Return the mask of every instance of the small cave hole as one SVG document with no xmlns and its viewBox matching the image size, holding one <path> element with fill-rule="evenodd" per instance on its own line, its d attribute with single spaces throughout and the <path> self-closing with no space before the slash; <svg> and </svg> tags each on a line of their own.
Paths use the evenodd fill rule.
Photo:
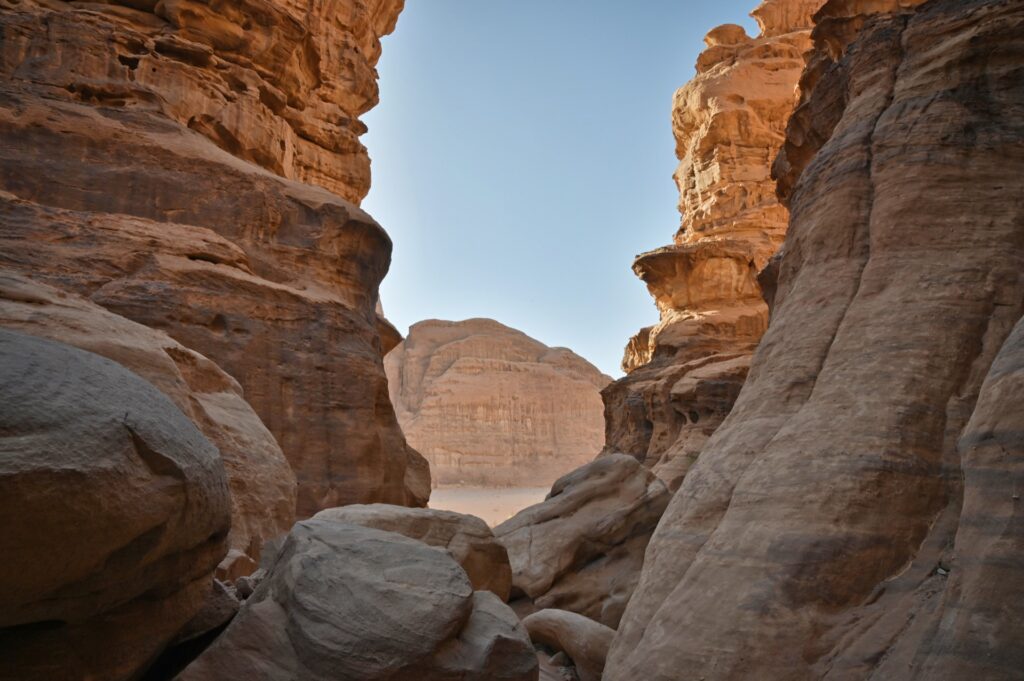
<svg viewBox="0 0 1024 681">
<path fill-rule="evenodd" d="M 118 60 L 121 64 L 127 67 L 131 70 L 135 70 L 139 67 L 140 57 L 131 57 L 123 55 L 119 55 Z"/>
<path fill-rule="evenodd" d="M 701 416 L 699 412 L 695 410 L 692 410 L 688 412 L 689 421 L 694 424 L 699 423 Z"/>
</svg>

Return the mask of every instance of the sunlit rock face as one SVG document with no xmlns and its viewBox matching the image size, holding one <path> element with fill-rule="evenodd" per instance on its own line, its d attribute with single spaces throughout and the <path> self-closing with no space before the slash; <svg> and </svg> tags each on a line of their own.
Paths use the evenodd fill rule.
<svg viewBox="0 0 1024 681">
<path fill-rule="evenodd" d="M 1008 679 L 1020 677 L 1024 624 L 1015 606 L 1024 594 L 1021 407 L 1024 295 L 1024 225 L 1019 198 L 1024 188 L 1024 5 L 1013 1 L 933 0 L 928 2 L 832 0 L 818 14 L 814 45 L 777 171 L 791 214 L 770 321 L 734 409 L 704 448 L 669 505 L 648 547 L 640 583 L 626 610 L 603 676 L 606 681 L 678 679 L 679 669 L 702 679 Z"/>
<path fill-rule="evenodd" d="M 682 224 L 671 245 L 638 256 L 633 267 L 655 300 L 661 319 L 656 326 L 642 330 L 627 346 L 622 368 L 630 375 L 606 388 L 607 451 L 629 453 L 653 469 L 675 489 L 707 439 L 727 415 L 745 379 L 751 355 L 767 325 L 768 312 L 757 277 L 785 236 L 788 211 L 777 199 L 770 166 L 782 143 L 786 122 L 796 102 L 796 88 L 810 43 L 811 16 L 824 1 L 775 0 L 763 3 L 753 14 L 763 30 L 759 38 L 748 37 L 740 25 L 724 25 L 708 33 L 695 78 L 674 94 L 672 119 L 679 165 L 675 173 Z"/>
<path fill-rule="evenodd" d="M 187 348 L 201 353 L 238 381 L 247 400 L 280 445 L 298 479 L 298 516 L 346 503 L 375 502 L 423 505 L 430 490 L 424 460 L 407 447 L 388 399 L 375 307 L 379 284 L 389 265 L 391 242 L 381 227 L 355 206 L 368 187 L 368 159 L 358 140 L 359 115 L 376 102 L 375 69 L 380 37 L 392 28 L 403 3 L 338 1 L 311 4 L 280 0 L 87 4 L 26 1 L 7 5 L 0 16 L 0 265 L 86 298 L 114 313 L 162 331 Z"/>
<path fill-rule="evenodd" d="M 544 486 L 593 458 L 603 446 L 603 424 L 600 391 L 611 379 L 566 348 L 550 348 L 518 331 L 486 318 L 455 322 L 431 320 L 413 324 L 405 341 L 385 357 L 392 401 L 409 442 L 429 460 L 434 481 L 443 484 L 467 484 L 487 486 Z"/>
</svg>

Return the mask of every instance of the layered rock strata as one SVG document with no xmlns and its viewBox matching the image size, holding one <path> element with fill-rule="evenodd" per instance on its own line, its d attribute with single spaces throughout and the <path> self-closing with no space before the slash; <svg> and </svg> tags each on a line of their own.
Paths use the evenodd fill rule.
<svg viewBox="0 0 1024 681">
<path fill-rule="evenodd" d="M 520 600 L 516 607 L 524 611 L 547 608 L 566 610 L 580 614 L 613 628 L 617 626 L 623 611 L 636 586 L 648 541 L 671 496 L 665 485 L 632 457 L 618 454 L 600 458 L 558 480 L 545 501 L 522 511 L 494 529 L 495 535 L 507 548 L 512 568 L 513 597 Z"/>
<path fill-rule="evenodd" d="M 831 1 L 818 14 L 813 56 L 803 77 L 801 103 L 789 126 L 777 175 L 792 213 L 770 323 L 734 409 L 706 446 L 673 499 L 648 547 L 642 577 L 612 647 L 604 677 L 608 681 L 677 679 L 680 668 L 704 679 L 1019 679 L 1024 631 L 1013 607 L 1024 589 L 1024 553 L 1021 546 L 1019 391 L 1024 304 L 1024 213 L 1018 197 L 1024 192 L 1024 5 L 1009 0 Z"/>
<path fill-rule="evenodd" d="M 413 324 L 405 341 L 385 358 L 391 398 L 408 441 L 429 460 L 435 482 L 443 484 L 467 484 L 487 486 L 547 486 L 557 478 L 592 459 L 603 446 L 602 406 L 599 391 L 612 380 L 566 348 L 550 348 L 516 330 L 489 319 L 473 319 L 459 322 L 431 320 Z"/>
<path fill-rule="evenodd" d="M 132 680 L 203 607 L 216 565 L 224 555 L 230 523 L 230 499 L 223 465 L 217 450 L 163 393 L 119 364 L 68 345 L 0 329 L 0 518 L 0 544 L 3 548 L 0 577 L 0 677 L 6 681 L 101 679 Z"/>
<path fill-rule="evenodd" d="M 375 311 L 378 285 L 389 265 L 391 242 L 380 227 L 351 203 L 366 193 L 368 162 L 359 141 L 359 115 L 376 101 L 375 70 L 380 36 L 390 30 L 402 5 L 401 0 L 335 1 L 309 6 L 284 0 L 248 0 L 244 3 L 173 1 L 154 3 L 58 3 L 27 1 L 5 6 L 0 18 L 0 264 L 79 295 L 119 315 L 161 331 L 214 362 L 234 378 L 289 460 L 298 480 L 298 515 L 345 503 L 372 502 L 423 505 L 429 492 L 429 474 L 421 457 L 407 447 L 388 399 Z"/>
<path fill-rule="evenodd" d="M 241 678 L 263 681 L 281 679 L 387 681 L 537 681 L 537 659 L 527 633 L 510 608 L 490 591 L 474 591 L 464 570 L 444 552 L 398 534 L 316 518 L 296 524 L 266 577 L 244 604 L 224 634 L 179 677 L 183 681 Z"/>
<path fill-rule="evenodd" d="M 759 37 L 749 38 L 742 27 L 727 24 L 711 31 L 697 63 L 697 76 L 674 94 L 672 120 L 679 165 L 675 173 L 682 224 L 671 245 L 638 256 L 633 267 L 656 301 L 661 322 L 635 336 L 627 347 L 622 367 L 630 374 L 604 391 L 608 452 L 627 452 L 654 469 L 675 489 L 709 437 L 730 411 L 749 368 L 749 359 L 767 325 L 768 313 L 756 276 L 781 243 L 786 230 L 787 212 L 775 196 L 775 185 L 770 176 L 771 162 L 781 145 L 786 122 L 796 102 L 796 85 L 804 65 L 803 54 L 810 46 L 811 16 L 824 0 L 768 0 L 752 13 L 762 29 Z"/>
</svg>

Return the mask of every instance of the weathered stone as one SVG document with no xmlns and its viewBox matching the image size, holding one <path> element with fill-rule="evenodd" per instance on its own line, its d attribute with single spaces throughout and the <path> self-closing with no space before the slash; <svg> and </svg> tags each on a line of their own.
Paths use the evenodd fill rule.
<svg viewBox="0 0 1024 681">
<path fill-rule="evenodd" d="M 628 344 L 622 367 L 629 375 L 605 389 L 606 451 L 629 453 L 652 468 L 675 490 L 705 443 L 731 409 L 746 376 L 749 360 L 768 323 L 768 312 L 757 277 L 784 238 L 788 214 L 776 197 L 770 162 L 781 145 L 786 122 L 796 102 L 796 86 L 804 65 L 803 53 L 810 47 L 811 17 L 824 0 L 768 0 L 753 13 L 763 30 L 758 38 L 748 37 L 741 26 L 727 25 L 711 30 L 697 64 L 697 76 L 674 94 L 672 119 L 679 165 L 675 175 L 680 194 L 681 225 L 672 245 L 638 256 L 633 269 L 646 284 L 659 309 L 660 323 L 639 332 Z"/>
<path fill-rule="evenodd" d="M 216 565 L 224 555 L 230 520 L 229 492 L 219 452 L 164 394 L 120 365 L 100 356 L 40 338 L 0 329 L 0 516 L 6 520 L 0 524 L 0 653 L 2 678 L 37 681 L 89 678 L 133 679 L 202 607 Z"/>
<path fill-rule="evenodd" d="M 228 540 L 229 551 L 217 573 L 230 580 L 254 570 L 263 541 L 288 531 L 295 520 L 295 478 L 277 443 L 244 399 L 239 384 L 209 360 L 179 344 L 165 334 L 125 319 L 81 298 L 0 269 L 0 326 L 60 342 L 101 355 L 126 367 L 161 390 L 218 447 L 231 489 L 231 530 Z"/>
<path fill-rule="evenodd" d="M 556 608 L 575 612 L 612 627 L 616 626 L 637 582 L 645 548 L 670 496 L 664 484 L 632 457 L 616 454 L 602 457 L 558 480 L 545 501 L 522 511 L 495 529 L 495 535 L 507 548 L 512 567 L 513 596 L 524 595 L 538 608 Z"/>
<path fill-rule="evenodd" d="M 562 610 L 546 609 L 529 615 L 522 621 L 534 645 L 539 644 L 553 650 L 563 652 L 568 656 L 576 670 L 580 681 L 601 681 L 608 650 L 615 633 L 614 629 L 578 614 Z"/>
<path fill-rule="evenodd" d="M 406 490 L 406 471 L 416 454 L 407 448 L 388 400 L 375 312 L 379 284 L 389 265 L 391 242 L 381 228 L 345 198 L 356 201 L 366 192 L 367 159 L 357 138 L 363 127 L 357 117 L 376 100 L 374 63 L 379 52 L 379 37 L 392 28 L 401 0 L 332 0 L 313 7 L 292 0 L 132 3 L 56 3 L 25 0 L 0 12 L 0 191 L 5 192 L 0 228 L 1 264 L 85 297 L 119 315 L 157 329 L 210 359 L 240 383 L 250 404 L 277 440 L 298 478 L 298 514 L 305 517 L 324 507 L 357 502 L 426 503 L 422 493 Z"/>
<path fill-rule="evenodd" d="M 394 533 L 315 518 L 295 525 L 270 571 L 221 637 L 178 677 L 183 681 L 243 678 L 255 681 L 277 679 L 387 681 L 534 681 L 537 677 L 537 661 L 525 630 L 508 607 L 490 592 L 474 592 L 466 574 L 446 553 Z"/>
<path fill-rule="evenodd" d="M 599 390 L 612 380 L 568 349 L 548 347 L 518 331 L 488 319 L 473 319 L 460 322 L 425 321 L 412 325 L 407 339 L 385 358 L 391 398 L 408 441 L 430 461 L 434 480 L 443 484 L 471 484 L 487 486 L 543 486 L 592 459 L 603 447 L 602 407 Z"/>
<path fill-rule="evenodd" d="M 485 522 L 476 517 L 442 510 L 409 508 L 389 505 L 376 504 L 372 505 L 354 505 L 321 511 L 313 518 L 362 526 L 400 534 L 432 546 L 444 549 L 466 572 L 475 591 L 490 590 L 504 602 L 508 600 L 511 588 L 511 569 L 506 548 L 496 540 L 492 531 Z"/>
<path fill-rule="evenodd" d="M 777 173 L 792 214 L 770 324 L 733 411 L 712 437 L 678 490 L 649 545 L 642 576 L 613 644 L 604 676 L 606 681 L 677 680 L 679 670 L 707 679 L 1012 679 L 1022 670 L 1020 618 L 1011 610 L 1024 588 L 1019 503 L 1012 498 L 1019 471 L 1019 409 L 1002 400 L 1015 392 L 1022 334 L 1011 332 L 1024 313 L 1024 222 L 1018 197 L 1024 192 L 1024 4 L 1009 1 L 933 0 L 926 2 L 834 0 L 820 11 L 814 51 L 802 81 L 802 102 L 792 119 Z"/>
</svg>

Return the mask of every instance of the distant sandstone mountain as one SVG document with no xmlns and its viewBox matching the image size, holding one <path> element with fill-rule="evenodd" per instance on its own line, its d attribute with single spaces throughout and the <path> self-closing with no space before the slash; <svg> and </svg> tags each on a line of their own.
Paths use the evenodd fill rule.
<svg viewBox="0 0 1024 681">
<path fill-rule="evenodd" d="M 384 358 L 390 395 L 409 443 L 429 459 L 435 483 L 499 486 L 548 485 L 560 476 L 591 460 L 604 446 L 603 408 L 600 392 L 612 379 L 567 348 L 551 348 L 518 331 L 489 319 L 472 319 L 459 322 L 428 320 L 412 325 L 407 338 Z"/>
</svg>

